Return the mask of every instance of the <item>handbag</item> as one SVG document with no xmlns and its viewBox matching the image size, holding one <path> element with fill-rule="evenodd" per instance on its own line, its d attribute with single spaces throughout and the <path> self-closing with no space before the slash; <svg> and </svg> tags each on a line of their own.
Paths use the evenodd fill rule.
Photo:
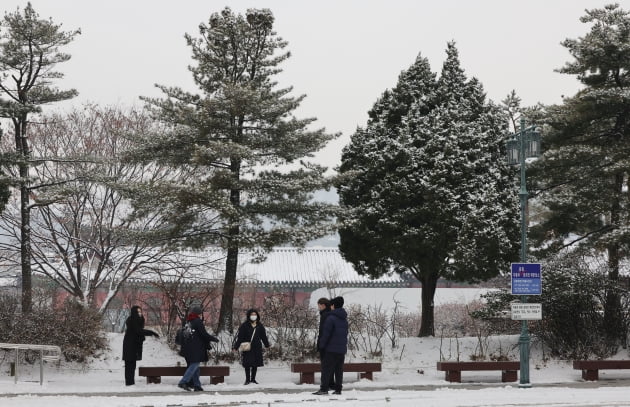
<svg viewBox="0 0 630 407">
<path fill-rule="evenodd" d="M 252 336 L 249 342 L 242 342 L 239 346 L 239 351 L 242 352 L 246 352 L 251 350 L 251 341 L 253 341 L 254 333 L 255 335 L 256 328 L 255 328 L 252 334 Z"/>
</svg>

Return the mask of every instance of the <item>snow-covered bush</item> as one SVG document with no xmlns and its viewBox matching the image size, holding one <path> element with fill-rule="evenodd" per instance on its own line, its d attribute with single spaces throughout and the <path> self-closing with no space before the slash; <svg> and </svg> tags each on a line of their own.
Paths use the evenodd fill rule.
<svg viewBox="0 0 630 407">
<path fill-rule="evenodd" d="M 316 343 L 319 323 L 319 316 L 317 312 L 307 306 L 296 304 L 291 305 L 286 294 L 275 294 L 267 297 L 261 311 L 261 318 L 267 329 L 268 338 L 274 346 L 267 353 L 267 357 L 274 359 L 287 360 L 302 360 L 318 356 Z"/>
<path fill-rule="evenodd" d="M 543 265 L 542 296 L 530 297 L 529 302 L 541 302 L 543 320 L 529 322 L 530 332 L 541 340 L 554 356 L 570 359 L 605 358 L 615 353 L 621 343 L 616 339 L 612 339 L 607 335 L 603 307 L 607 295 L 613 294 L 621 297 L 621 310 L 626 310 L 620 317 L 626 332 L 620 332 L 616 338 L 626 337 L 630 320 L 628 309 L 630 298 L 627 290 L 608 278 L 605 268 L 576 253 L 571 253 L 547 260 Z M 510 320 L 505 316 L 510 309 L 510 303 L 519 299 L 505 290 L 488 292 L 485 296 L 487 303 L 483 309 L 472 314 L 476 317 L 487 321 Z M 512 321 L 515 325 L 521 323 Z"/>
<path fill-rule="evenodd" d="M 435 315 L 435 336 L 446 337 L 478 336 L 493 333 L 490 325 L 485 321 L 475 319 L 470 315 L 483 307 L 482 301 L 475 301 L 466 304 L 458 303 L 448 303 L 435 307 L 434 313 Z"/>
<path fill-rule="evenodd" d="M 60 346 L 63 354 L 68 361 L 84 362 L 91 356 L 97 355 L 103 350 L 107 348 L 107 341 L 102 329 L 102 320 L 100 315 L 97 311 L 86 308 L 76 302 L 69 300 L 56 307 L 35 299 L 32 313 L 24 315 L 19 312 L 19 297 L 4 293 L 0 298 L 0 342 L 51 345 Z M 35 360 L 32 355 L 25 351 L 24 355 L 27 361 Z"/>
</svg>

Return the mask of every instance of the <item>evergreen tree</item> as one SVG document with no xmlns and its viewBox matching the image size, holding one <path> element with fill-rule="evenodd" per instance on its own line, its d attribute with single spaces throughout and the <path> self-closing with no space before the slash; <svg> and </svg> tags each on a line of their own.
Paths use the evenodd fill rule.
<svg viewBox="0 0 630 407">
<path fill-rule="evenodd" d="M 5 173 L 11 175 L 19 190 L 21 229 L 22 312 L 30 312 L 32 306 L 31 261 L 30 196 L 33 190 L 31 183 L 29 170 L 32 164 L 31 149 L 28 137 L 28 129 L 31 122 L 31 116 L 40 112 L 42 105 L 69 99 L 78 93 L 74 90 L 60 90 L 53 86 L 53 80 L 62 78 L 63 74 L 53 70 L 56 64 L 70 60 L 70 55 L 58 50 L 72 41 L 79 31 L 65 32 L 51 20 L 41 20 L 29 2 L 21 14 L 19 9 L 15 12 L 6 14 L 0 24 L 0 117 L 11 119 L 13 126 L 13 133 L 15 150 L 10 161 L 4 161 Z"/>
<path fill-rule="evenodd" d="M 628 94 L 630 87 L 630 14 L 615 4 L 601 9 L 587 10 L 582 22 L 592 24 L 590 32 L 578 39 L 567 39 L 563 43 L 574 59 L 558 71 L 575 76 L 585 87 L 574 96 L 565 98 L 562 105 L 548 107 L 542 158 L 535 163 L 532 173 L 540 191 L 540 200 L 548 210 L 545 218 L 533 228 L 531 235 L 546 252 L 556 252 L 568 246 L 580 246 L 602 250 L 607 254 L 610 280 L 618 281 L 622 260 L 630 256 L 630 220 L 628 190 L 630 183 L 630 101 Z M 609 337 L 621 338 L 623 334 L 619 295 L 612 290 L 605 299 L 604 310 Z"/>
<path fill-rule="evenodd" d="M 358 129 L 342 157 L 341 173 L 352 173 L 352 180 L 344 178 L 339 188 L 341 205 L 346 211 L 342 217 L 341 240 L 340 248 L 346 259 L 352 262 L 360 273 L 376 277 L 391 272 L 411 272 L 422 284 L 422 323 L 419 336 L 433 335 L 433 298 L 439 277 L 473 282 L 490 278 L 507 269 L 507 262 L 515 257 L 518 247 L 518 208 L 510 170 L 505 164 L 503 143 L 505 131 L 505 117 L 498 108 L 486 102 L 481 84 L 475 79 L 468 80 L 460 66 L 457 49 L 449 42 L 445 61 L 439 80 L 435 81 L 426 61 L 419 58 L 409 71 L 402 74 L 394 91 L 385 93 L 375 106 L 366 129 Z M 404 100 L 396 89 L 412 89 L 410 98 Z M 394 117 L 400 111 L 401 121 L 382 119 Z"/>
<path fill-rule="evenodd" d="M 189 68 L 200 94 L 190 93 L 178 88 L 159 86 L 167 99 L 145 99 L 160 120 L 172 126 L 172 131 L 143 141 L 136 153 L 136 158 L 158 161 L 187 170 L 186 179 L 153 185 L 138 194 L 137 208 L 143 204 L 157 207 L 171 215 L 170 229 L 166 232 L 172 243 L 193 247 L 202 247 L 209 244 L 220 245 L 227 250 L 225 276 L 218 330 L 233 330 L 232 311 L 239 249 L 250 248 L 267 250 L 281 243 L 305 244 L 308 240 L 326 235 L 332 228 L 332 205 L 313 200 L 313 191 L 328 187 L 329 181 L 324 176 L 325 167 L 299 161 L 321 148 L 336 135 L 327 135 L 323 129 L 312 131 L 307 129 L 315 119 L 297 119 L 292 114 L 305 96 L 290 97 L 291 88 L 278 89 L 273 77 L 281 71 L 279 65 L 291 55 L 283 50 L 288 44 L 273 31 L 274 17 L 268 9 L 249 9 L 245 16 L 234 14 L 228 7 L 221 12 L 212 14 L 207 24 L 200 24 L 200 38 L 185 35 L 196 65 Z"/>
</svg>

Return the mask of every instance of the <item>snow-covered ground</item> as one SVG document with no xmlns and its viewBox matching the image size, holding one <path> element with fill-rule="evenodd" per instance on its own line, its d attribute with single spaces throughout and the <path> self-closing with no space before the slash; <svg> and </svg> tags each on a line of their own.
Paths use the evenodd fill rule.
<svg viewBox="0 0 630 407">
<path fill-rule="evenodd" d="M 530 374 L 531 388 L 520 388 L 518 383 L 501 383 L 501 372 L 462 372 L 462 383 L 449 383 L 444 380 L 444 372 L 436 371 L 436 363 L 440 358 L 470 360 L 470 356 L 478 353 L 479 338 L 444 339 L 438 338 L 406 338 L 401 340 L 398 348 L 386 350 L 382 358 L 383 371 L 375 374 L 374 381 L 358 380 L 355 373 L 345 374 L 343 395 L 334 397 L 311 395 L 319 386 L 297 384 L 299 375 L 291 372 L 287 363 L 271 362 L 260 369 L 257 378 L 260 384 L 244 386 L 244 371 L 238 364 L 230 365 L 230 374 L 222 385 L 204 384 L 205 393 L 187 393 L 175 387 L 180 377 L 162 377 L 162 384 L 146 384 L 145 379 L 137 376 L 136 386 L 124 386 L 124 362 L 120 359 L 123 334 L 108 334 L 111 350 L 87 365 L 65 363 L 45 365 L 44 384 L 39 386 L 39 364 L 21 370 L 18 384 L 9 374 L 10 355 L 0 360 L 0 407 L 44 406 L 49 407 L 154 406 L 245 405 L 287 406 L 298 405 L 302 407 L 334 405 L 367 407 L 376 406 L 438 406 L 443 407 L 466 406 L 630 406 L 630 372 L 622 370 L 600 371 L 600 382 L 584 382 L 579 371 L 573 370 L 570 361 L 545 360 L 538 346 L 534 342 L 531 353 Z M 183 361 L 159 339 L 147 338 L 139 366 L 172 365 Z M 518 360 L 518 336 L 481 338 L 487 354 L 496 353 L 509 354 L 511 359 Z M 363 355 L 348 354 L 348 361 L 363 361 Z M 622 350 L 616 358 L 629 358 L 628 351 Z"/>
</svg>

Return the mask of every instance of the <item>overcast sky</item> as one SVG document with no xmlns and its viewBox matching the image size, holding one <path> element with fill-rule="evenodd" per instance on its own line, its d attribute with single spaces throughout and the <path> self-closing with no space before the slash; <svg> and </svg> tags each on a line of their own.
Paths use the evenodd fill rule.
<svg viewBox="0 0 630 407">
<path fill-rule="evenodd" d="M 198 23 L 207 22 L 209 15 L 228 6 L 240 13 L 249 8 L 270 8 L 274 15 L 276 32 L 288 42 L 292 57 L 282 65 L 284 72 L 278 77 L 281 87 L 293 86 L 295 94 L 306 94 L 307 98 L 296 113 L 296 117 L 318 117 L 317 125 L 331 132 L 341 132 L 342 136 L 317 155 L 317 161 L 330 167 L 339 165 L 341 150 L 356 127 L 365 125 L 368 110 L 383 91 L 394 86 L 401 71 L 409 67 L 419 53 L 428 58 L 434 71 L 440 72 L 448 40 L 456 41 L 462 65 L 468 76 L 475 76 L 482 82 L 490 99 L 499 102 L 514 88 L 525 105 L 559 103 L 562 95 L 573 95 L 579 88 L 578 82 L 570 76 L 553 72 L 570 60 L 570 55 L 559 43 L 566 38 L 576 38 L 588 32 L 589 26 L 578 21 L 585 9 L 600 8 L 612 1 L 582 0 L 387 0 L 234 0 L 32 0 L 32 4 L 42 18 L 51 18 L 66 30 L 81 28 L 82 33 L 67 49 L 73 58 L 57 68 L 66 74 L 63 86 L 76 88 L 80 95 L 64 106 L 79 105 L 89 101 L 101 104 L 140 105 L 139 96 L 159 96 L 155 83 L 194 90 L 187 67 L 191 62 L 189 49 L 183 37 L 185 32 L 198 36 Z M 2 0 L 0 8 L 8 12 L 27 5 L 26 1 Z M 630 0 L 619 2 L 626 10 L 630 8 Z"/>
</svg>

